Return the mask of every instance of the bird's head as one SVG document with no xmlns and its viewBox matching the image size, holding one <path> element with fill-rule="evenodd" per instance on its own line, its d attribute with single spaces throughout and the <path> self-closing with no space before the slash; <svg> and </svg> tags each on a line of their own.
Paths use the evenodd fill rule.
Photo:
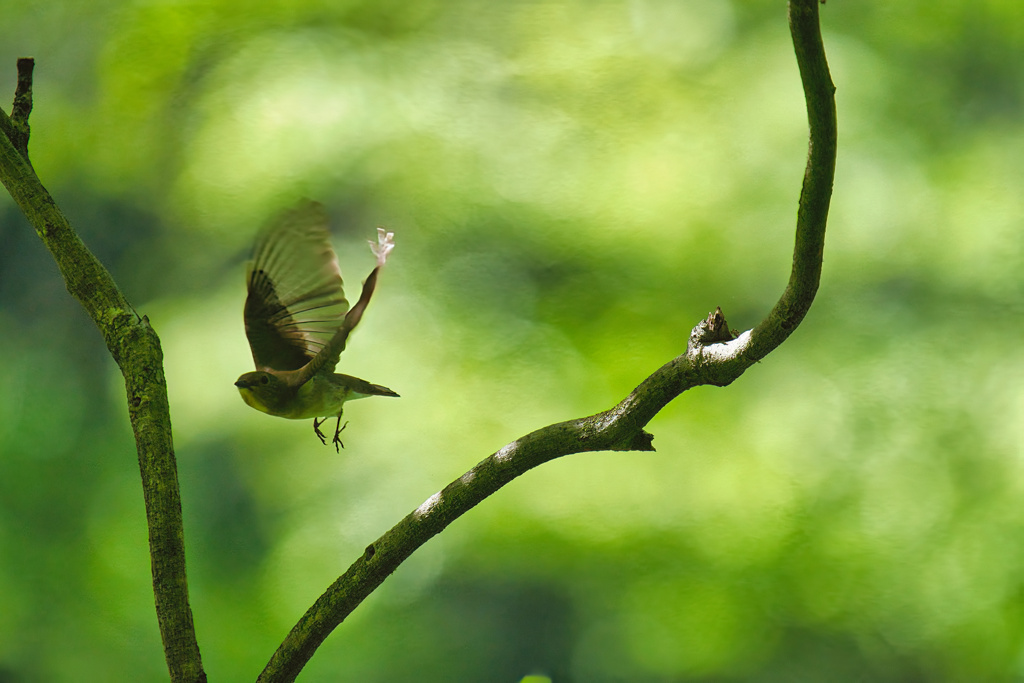
<svg viewBox="0 0 1024 683">
<path fill-rule="evenodd" d="M 278 414 L 293 393 L 293 389 L 283 380 L 272 373 L 261 371 L 255 371 L 242 374 L 235 383 L 244 401 L 250 406 L 265 413 Z"/>
</svg>

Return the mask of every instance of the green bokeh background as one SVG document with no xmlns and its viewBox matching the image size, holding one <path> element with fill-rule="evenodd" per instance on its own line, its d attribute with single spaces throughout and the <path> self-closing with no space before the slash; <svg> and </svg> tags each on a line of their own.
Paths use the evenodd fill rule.
<svg viewBox="0 0 1024 683">
<path fill-rule="evenodd" d="M 683 348 L 691 326 L 719 304 L 733 327 L 747 329 L 766 313 L 785 285 L 806 143 L 804 108 L 782 0 L 436 1 L 6 2 L 0 27 L 0 92 L 13 94 L 16 57 L 37 57 L 31 154 L 38 173 L 80 233 L 162 338 L 182 490 L 192 605 L 210 681 L 253 680 L 300 614 L 377 535 L 489 453 L 538 426 L 604 410 Z M 822 7 L 825 41 L 838 91 L 840 149 L 821 289 L 811 312 L 793 338 L 727 389 L 699 388 L 678 398 L 651 423 L 657 453 L 585 453 L 550 463 L 512 483 L 415 554 L 325 642 L 300 681 L 517 681 L 530 674 L 565 682 L 1024 681 L 1024 5 L 1016 0 L 833 1 Z M 65 291 L 53 261 L 6 194 L 0 215 L 0 682 L 150 680 L 167 678 L 152 602 L 141 489 L 121 378 L 90 321 Z M 241 323 L 243 262 L 255 231 L 273 212 L 304 195 L 328 204 L 342 269 L 352 290 L 373 266 L 366 244 L 378 224 L 396 232 L 398 248 L 339 369 L 397 389 L 403 398 L 352 403 L 342 455 L 317 443 L 308 424 L 269 418 L 244 406 L 231 382 L 251 365 Z"/>
</svg>

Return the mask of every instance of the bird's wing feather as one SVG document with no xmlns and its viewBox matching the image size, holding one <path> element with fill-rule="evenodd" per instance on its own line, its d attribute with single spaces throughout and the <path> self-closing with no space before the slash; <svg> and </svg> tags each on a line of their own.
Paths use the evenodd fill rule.
<svg viewBox="0 0 1024 683">
<path fill-rule="evenodd" d="M 388 232 L 382 228 L 378 228 L 378 244 L 370 243 L 371 249 L 377 258 L 377 265 L 363 283 L 360 297 L 344 317 L 344 321 L 330 340 L 295 376 L 295 384 L 302 384 L 324 369 L 330 372 L 334 370 L 346 345 L 348 335 L 358 324 L 374 292 L 379 274 L 394 246 L 394 233 Z"/>
<path fill-rule="evenodd" d="M 244 311 L 245 328 L 257 369 L 296 370 L 302 367 L 328 343 L 341 325 L 349 308 L 346 298 L 336 256 L 331 246 L 324 206 L 315 202 L 306 201 L 276 217 L 258 236 L 247 272 L 248 294 Z"/>
</svg>

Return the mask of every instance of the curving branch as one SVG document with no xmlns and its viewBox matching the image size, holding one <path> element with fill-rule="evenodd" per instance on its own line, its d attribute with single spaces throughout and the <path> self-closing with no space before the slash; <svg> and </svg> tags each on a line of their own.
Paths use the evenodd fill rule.
<svg viewBox="0 0 1024 683">
<path fill-rule="evenodd" d="M 789 21 L 807 106 L 810 133 L 809 152 L 798 209 L 793 265 L 789 282 L 777 304 L 760 324 L 734 338 L 719 308 L 693 329 L 685 352 L 658 369 L 615 407 L 589 417 L 550 425 L 511 442 L 437 493 L 374 542 L 298 621 L 259 677 L 263 683 L 293 681 L 324 639 L 417 548 L 488 496 L 523 473 L 543 463 L 568 454 L 602 450 L 653 450 L 651 435 L 642 429 L 658 412 L 683 391 L 701 385 L 726 386 L 784 341 L 802 321 L 814 298 L 820 279 L 826 222 L 834 175 L 837 136 L 834 91 L 821 40 L 817 0 L 790 0 Z"/>
<path fill-rule="evenodd" d="M 205 682 L 188 596 L 181 505 L 171 434 L 169 410 L 159 339 L 145 316 L 139 317 L 118 288 L 110 274 L 82 242 L 35 173 L 28 156 L 29 125 L 28 119 L 32 106 L 32 58 L 18 59 L 18 84 L 10 118 L 0 109 L 0 179 L 56 260 L 70 294 L 77 298 L 100 330 L 110 352 L 124 376 L 131 424 L 135 435 L 146 508 L 156 613 L 172 682 Z"/>
</svg>

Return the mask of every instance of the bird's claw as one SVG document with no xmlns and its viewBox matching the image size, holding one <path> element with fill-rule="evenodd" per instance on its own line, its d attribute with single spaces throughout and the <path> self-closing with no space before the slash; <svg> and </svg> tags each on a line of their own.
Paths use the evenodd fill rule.
<svg viewBox="0 0 1024 683">
<path fill-rule="evenodd" d="M 314 430 L 316 435 L 321 441 L 323 445 L 326 445 L 326 437 L 319 428 L 321 424 L 326 421 L 327 418 L 324 418 L 318 421 L 317 418 L 314 418 Z M 337 436 L 334 438 L 337 439 Z"/>
<path fill-rule="evenodd" d="M 341 425 L 339 416 L 335 434 L 333 438 L 333 442 L 336 448 L 336 452 L 340 453 L 340 449 L 344 448 L 344 444 L 340 439 L 340 432 L 344 430 L 348 423 L 348 421 L 343 425 Z"/>
<path fill-rule="evenodd" d="M 340 453 L 340 449 L 345 447 L 340 438 L 340 433 L 347 427 L 348 421 L 341 425 L 341 417 L 339 414 L 337 421 L 335 433 L 331 442 L 335 445 L 336 451 Z M 314 418 L 314 430 L 317 437 L 321 440 L 322 444 L 326 445 L 326 437 L 319 427 L 329 418 L 324 418 L 320 419 Z"/>
</svg>

